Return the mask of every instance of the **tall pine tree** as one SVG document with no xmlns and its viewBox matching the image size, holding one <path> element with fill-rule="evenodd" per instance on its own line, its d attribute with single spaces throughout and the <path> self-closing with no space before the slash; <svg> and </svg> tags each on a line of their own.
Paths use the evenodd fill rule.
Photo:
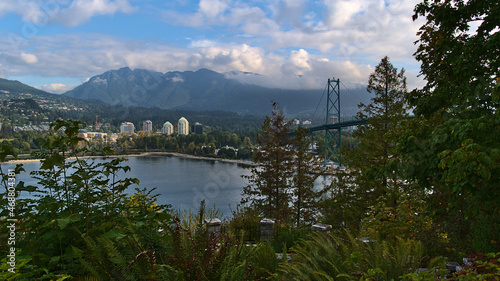
<svg viewBox="0 0 500 281">
<path fill-rule="evenodd" d="M 309 131 L 302 127 L 297 127 L 295 136 L 292 141 L 294 150 L 294 173 L 292 181 L 293 181 L 293 192 L 294 220 L 297 226 L 305 225 L 313 223 L 319 210 L 320 198 L 322 194 L 322 191 L 314 189 L 314 182 L 319 177 L 319 173 L 315 173 L 314 168 L 319 165 L 319 160 L 314 154 L 310 153 L 311 141 L 308 137 Z"/>
<path fill-rule="evenodd" d="M 269 218 L 274 218 L 281 222 L 285 222 L 289 220 L 292 211 L 290 204 L 292 196 L 291 187 L 292 186 L 291 179 L 293 175 L 293 152 L 291 149 L 291 140 L 289 137 L 289 128 L 292 122 L 285 122 L 285 118 L 283 113 L 279 108 L 277 103 L 273 103 L 274 109 L 272 113 L 272 118 L 267 116 L 256 138 L 257 151 L 254 151 L 253 160 L 258 166 L 251 168 L 251 175 L 244 177 L 249 181 L 249 185 L 244 188 L 242 195 L 242 204 L 250 203 L 249 208 L 256 208 L 260 210 L 262 215 Z"/>
<path fill-rule="evenodd" d="M 368 120 L 366 125 L 358 127 L 353 136 L 358 139 L 358 148 L 347 150 L 346 157 L 348 167 L 355 173 L 356 182 L 366 199 L 367 204 L 381 196 L 397 200 L 397 189 L 390 188 L 391 183 L 398 179 L 397 171 L 398 158 L 396 154 L 396 147 L 398 131 L 396 126 L 407 116 L 405 100 L 406 90 L 406 79 L 403 68 L 400 72 L 391 63 L 386 55 L 375 68 L 374 72 L 369 76 L 367 91 L 375 95 L 369 104 L 360 104 L 357 118 Z"/>
</svg>

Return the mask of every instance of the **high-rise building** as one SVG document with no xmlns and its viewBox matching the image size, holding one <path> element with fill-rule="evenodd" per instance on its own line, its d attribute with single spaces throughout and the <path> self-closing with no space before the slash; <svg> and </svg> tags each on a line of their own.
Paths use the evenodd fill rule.
<svg viewBox="0 0 500 281">
<path fill-rule="evenodd" d="M 151 132 L 153 130 L 152 127 L 152 121 L 148 120 L 146 120 L 143 124 L 143 131 L 146 132 Z"/>
<path fill-rule="evenodd" d="M 188 135 L 189 133 L 189 124 L 188 120 L 183 117 L 181 117 L 178 122 L 178 134 L 181 135 Z"/>
<path fill-rule="evenodd" d="M 192 126 L 192 128 L 191 129 L 194 134 L 203 134 L 203 125 L 201 123 L 197 122 Z"/>
<path fill-rule="evenodd" d="M 162 130 L 163 134 L 167 135 L 168 136 L 173 134 L 174 132 L 174 127 L 171 123 L 167 121 L 167 122 L 164 123 Z"/>
<path fill-rule="evenodd" d="M 132 134 L 135 132 L 135 127 L 133 123 L 129 122 L 125 122 L 120 125 L 120 133 L 123 133 L 131 135 Z"/>
</svg>

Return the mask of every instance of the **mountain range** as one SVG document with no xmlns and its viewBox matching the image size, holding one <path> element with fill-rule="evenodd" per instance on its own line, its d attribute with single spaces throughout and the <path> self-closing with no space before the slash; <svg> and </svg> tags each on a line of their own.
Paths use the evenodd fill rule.
<svg viewBox="0 0 500 281">
<path fill-rule="evenodd" d="M 205 69 L 181 72 L 177 71 L 164 73 L 141 69 L 132 70 L 127 67 L 116 70 L 111 70 L 99 75 L 94 76 L 81 85 L 63 94 L 65 96 L 86 100 L 98 100 L 111 105 L 135 106 L 176 110 L 194 110 L 198 111 L 215 110 L 222 110 L 235 112 L 243 114 L 269 114 L 272 108 L 271 101 L 278 102 L 285 113 L 293 115 L 310 115 L 314 113 L 323 96 L 323 105 L 318 110 L 320 115 L 326 105 L 323 90 L 290 90 L 270 88 L 239 82 L 238 80 L 229 78 L 224 74 Z M 350 90 L 358 92 L 358 96 L 364 96 L 363 100 L 352 102 L 348 99 L 341 99 L 342 115 L 354 115 L 357 110 L 357 103 L 367 101 L 367 96 L 365 88 Z M 243 75 L 258 75 L 247 73 Z"/>
</svg>

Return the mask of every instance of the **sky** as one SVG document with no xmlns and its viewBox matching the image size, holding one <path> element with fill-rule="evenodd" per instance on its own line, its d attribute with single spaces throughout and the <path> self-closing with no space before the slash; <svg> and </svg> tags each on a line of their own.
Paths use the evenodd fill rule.
<svg viewBox="0 0 500 281">
<path fill-rule="evenodd" d="M 95 75 L 128 66 L 132 69 L 145 69 L 162 72 L 177 71 L 194 71 L 205 68 L 220 72 L 243 82 L 288 89 L 324 89 L 328 78 L 338 78 L 347 88 L 366 85 L 369 75 L 384 56 L 388 56 L 395 68 L 405 68 L 409 89 L 422 87 L 424 83 L 419 76 L 420 64 L 414 58 L 416 34 L 423 20 L 412 21 L 413 9 L 419 0 L 257 0 L 253 1 L 225 0 L 49 0 L 0 0 L 0 77 L 18 81 L 54 93 L 62 93 L 79 85 Z M 245 75 L 241 72 L 250 72 L 260 75 Z"/>
</svg>

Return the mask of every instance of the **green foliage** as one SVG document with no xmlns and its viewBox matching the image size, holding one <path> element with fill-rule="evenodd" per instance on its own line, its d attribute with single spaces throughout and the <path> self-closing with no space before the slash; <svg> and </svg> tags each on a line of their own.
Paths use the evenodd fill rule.
<svg viewBox="0 0 500 281">
<path fill-rule="evenodd" d="M 388 206 L 385 199 L 380 197 L 378 203 L 370 208 L 369 211 L 362 221 L 362 235 L 365 236 L 391 241 L 399 237 L 418 240 L 423 244 L 425 254 L 429 256 L 437 256 L 446 252 L 446 247 L 448 243 L 447 235 L 443 231 L 432 219 L 432 214 L 428 212 L 425 205 L 426 201 L 415 194 L 409 195 L 402 194 L 396 206 Z"/>
<path fill-rule="evenodd" d="M 166 256 L 167 264 L 161 265 L 168 280 L 258 280 L 262 278 L 271 278 L 277 270 L 279 262 L 273 249 L 269 243 L 260 243 L 255 246 L 245 244 L 242 235 L 240 240 L 233 235 L 223 233 L 218 236 L 214 235 L 208 236 L 204 223 L 205 213 L 204 203 L 202 201 L 196 223 L 186 223 L 193 228 L 183 227 L 179 218 L 174 219 L 175 225 L 169 226 L 168 231 L 172 237 L 169 250 Z"/>
<path fill-rule="evenodd" d="M 357 147 L 351 148 L 343 147 L 345 154 L 345 163 L 348 168 L 345 172 L 336 173 L 338 179 L 334 179 L 328 190 L 328 196 L 324 206 L 336 213 L 335 225 L 342 223 L 344 227 L 355 230 L 359 230 L 359 223 L 370 207 L 376 204 L 379 197 L 385 198 L 387 206 L 393 206 L 397 204 L 400 191 L 396 183 L 401 179 L 398 170 L 398 166 L 401 157 L 396 153 L 396 145 L 399 132 L 398 128 L 403 119 L 407 116 L 405 100 L 406 88 L 406 79 L 403 68 L 400 72 L 390 62 L 387 56 L 382 59 L 370 76 L 368 82 L 367 90 L 374 95 L 369 104 L 360 104 L 357 119 L 368 119 L 366 125 L 358 127 L 352 136 L 358 139 Z"/>
<path fill-rule="evenodd" d="M 261 236 L 260 227 L 260 221 L 261 219 L 259 210 L 250 208 L 245 208 L 238 206 L 236 210 L 232 212 L 232 217 L 228 225 L 228 231 L 234 235 L 238 237 L 242 237 L 243 241 L 255 242 L 260 241 L 260 234 Z"/>
<path fill-rule="evenodd" d="M 304 239 L 310 234 L 311 230 L 310 226 L 308 227 L 302 226 L 304 227 L 299 227 L 287 225 L 283 225 L 275 224 L 274 229 L 274 235 L 272 239 L 271 243 L 275 251 L 278 252 L 285 251 L 296 245 L 301 239 Z"/>
<path fill-rule="evenodd" d="M 500 253 L 489 253 L 487 254 L 475 254 L 473 260 L 473 264 L 468 266 L 467 265 L 461 270 L 453 274 L 450 280 L 458 280 L 462 281 L 469 280 L 498 280 L 500 277 Z"/>
<path fill-rule="evenodd" d="M 294 221 L 296 226 L 300 228 L 303 225 L 310 225 L 316 221 L 318 212 L 319 200 L 323 192 L 314 189 L 314 182 L 321 175 L 313 170 L 319 166 L 319 160 L 315 155 L 309 152 L 311 141 L 308 137 L 308 130 L 302 127 L 298 127 L 295 132 L 295 136 L 292 141 L 294 149 L 294 156 L 293 163 L 295 167 L 292 180 L 294 212 Z"/>
<path fill-rule="evenodd" d="M 144 247 L 136 235 L 137 231 L 137 224 L 133 227 L 130 223 L 127 228 L 123 229 L 121 233 L 116 230 L 112 230 L 100 236 L 94 238 L 88 237 L 84 238 L 88 249 L 86 253 L 80 250 L 75 250 L 75 255 L 79 260 L 81 264 L 91 275 L 99 280 L 146 280 L 150 279 L 159 280 L 168 280 L 161 274 L 162 270 L 157 265 L 157 249 L 147 249 L 150 247 Z"/>
<path fill-rule="evenodd" d="M 251 176 L 243 176 L 249 181 L 249 185 L 244 188 L 243 193 L 242 204 L 251 203 L 251 207 L 260 210 L 265 217 L 273 218 L 280 222 L 286 221 L 290 219 L 291 209 L 289 205 L 292 195 L 290 189 L 293 170 L 290 164 L 293 160 L 293 155 L 290 149 L 291 141 L 289 138 L 289 127 L 292 122 L 285 122 L 283 112 L 279 110 L 278 105 L 274 103 L 273 117 L 266 116 L 266 118 L 257 137 L 256 142 L 258 149 L 254 154 L 253 161 L 259 166 L 251 167 Z"/>
<path fill-rule="evenodd" d="M 331 236 L 320 233 L 313 234 L 308 239 L 300 241 L 292 250 L 292 261 L 282 265 L 280 270 L 287 280 L 396 280 L 399 276 L 415 270 L 422 255 L 422 245 L 418 241 L 399 238 L 392 242 L 383 241 L 365 242 L 346 231 L 343 236 Z"/>
<path fill-rule="evenodd" d="M 364 189 L 359 188 L 355 183 L 355 176 L 351 173 L 347 171 L 338 171 L 332 179 L 331 183 L 325 187 L 323 200 L 321 202 L 321 222 L 331 224 L 334 229 L 339 229 L 346 228 L 353 232 L 359 232 L 360 228 L 360 223 L 367 211 L 366 201 L 364 199 Z"/>
<path fill-rule="evenodd" d="M 399 158 L 395 152 L 395 147 L 397 132 L 397 128 L 402 119 L 407 116 L 404 98 L 406 93 L 406 79 L 403 68 L 400 72 L 390 62 L 386 55 L 376 67 L 374 72 L 370 75 L 367 88 L 368 92 L 375 94 L 368 105 L 360 104 L 357 119 L 368 119 L 366 126 L 359 126 L 353 134 L 359 141 L 357 149 L 349 150 L 346 151 L 346 163 L 349 168 L 357 172 L 356 177 L 356 181 L 359 186 L 367 191 L 372 189 L 369 196 L 373 198 L 388 194 L 389 180 L 397 180 L 398 176 L 395 172 L 394 165 Z"/>
<path fill-rule="evenodd" d="M 415 56 L 421 63 L 421 72 L 427 82 L 426 86 L 421 90 L 415 90 L 408 94 L 407 98 L 415 113 L 416 119 L 408 121 L 399 143 L 398 152 L 404 155 L 402 163 L 407 178 L 416 181 L 419 187 L 430 192 L 428 208 L 436 210 L 435 221 L 444 226 L 445 230 L 456 239 L 454 247 L 472 249 L 479 251 L 496 251 L 500 249 L 500 209 L 497 202 L 500 195 L 498 187 L 500 180 L 500 127 L 499 100 L 495 96 L 498 85 L 499 54 L 498 44 L 500 36 L 498 20 L 499 6 L 498 1 L 476 1 L 442 0 L 440 1 L 425 1 L 417 5 L 415 9 L 414 19 L 422 17 L 426 19 L 426 23 L 420 28 L 418 46 Z M 477 23 L 478 27 L 471 28 Z"/>
<path fill-rule="evenodd" d="M 101 259 L 102 263 L 109 265 L 111 260 L 119 257 L 119 253 L 126 257 L 117 244 L 118 252 L 112 250 L 111 245 L 115 246 L 113 239 L 118 240 L 124 238 L 123 230 L 128 225 L 128 221 L 133 221 L 135 229 L 127 233 L 134 233 L 134 241 L 139 245 L 143 245 L 143 251 L 153 251 L 161 248 L 158 243 L 163 239 L 158 230 L 167 226 L 170 220 L 168 207 L 154 204 L 155 197 L 145 190 L 140 190 L 131 197 L 124 193 L 131 186 L 138 183 L 138 179 L 117 177 L 118 172 L 127 172 L 131 168 L 121 165 L 126 159 L 118 158 L 102 163 L 95 163 L 87 157 L 94 152 L 80 145 L 83 140 L 78 137 L 78 129 L 85 125 L 77 121 L 64 121 L 60 120 L 50 125 L 54 132 L 41 142 L 43 150 L 36 155 L 42 159 L 40 170 L 32 172 L 33 177 L 38 180 L 38 187 L 30 187 L 21 182 L 17 184 L 16 192 L 25 191 L 33 192 L 32 198 L 26 199 L 17 198 L 16 214 L 17 228 L 16 247 L 19 251 L 19 257 L 29 257 L 28 262 L 20 265 L 18 269 L 19 276 L 39 280 L 69 276 L 87 276 L 94 273 L 91 269 L 80 264 L 89 261 L 84 259 Z M 12 153 L 12 148 L 4 145 L 0 154 L 3 158 Z M 95 250 L 105 247 L 110 252 L 103 254 Z M 1 203 L 6 204 L 6 193 L 1 193 Z M 3 209 L 0 217 L 8 218 L 8 211 Z M 23 169 L 19 164 L 14 172 L 20 173 Z M 128 255 L 130 262 L 137 253 Z M 109 149 L 105 149 L 98 153 L 106 153 Z M 7 183 L 5 174 L 3 184 Z"/>
</svg>

